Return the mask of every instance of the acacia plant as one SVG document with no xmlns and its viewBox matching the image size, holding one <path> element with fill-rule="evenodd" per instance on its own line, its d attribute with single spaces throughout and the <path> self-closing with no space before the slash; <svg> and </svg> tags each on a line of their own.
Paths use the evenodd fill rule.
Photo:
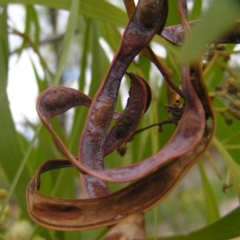
<svg viewBox="0 0 240 240">
<path fill-rule="evenodd" d="M 53 32 L 56 32 L 56 9 L 64 8 L 70 10 L 65 34 L 44 42 L 61 48 L 60 53 L 55 47 L 58 61 L 56 71 L 52 72 L 41 48 L 39 16 L 35 6 L 29 1 L 7 1 L 8 4 L 16 2 L 26 4 L 26 25 L 25 32 L 21 32 L 12 25 L 7 12 L 8 7 L 4 0 L 0 0 L 2 7 L 1 17 L 2 81 L 2 111 L 4 111 L 1 154 L 2 177 L 8 191 L 3 194 L 1 215 L 3 238 L 14 237 L 5 209 L 13 194 L 20 210 L 19 219 L 31 219 L 36 223 L 35 231 L 30 231 L 29 238 L 38 234 L 49 239 L 69 239 L 90 237 L 92 239 L 152 239 L 229 239 L 240 235 L 239 224 L 240 213 L 238 206 L 226 215 L 222 216 L 219 209 L 224 195 L 233 190 L 237 198 L 240 192 L 239 179 L 240 174 L 238 154 L 239 150 L 239 75 L 230 60 L 232 56 L 238 54 L 236 47 L 240 37 L 238 17 L 240 6 L 236 1 L 217 0 L 213 1 L 159 0 L 139 0 L 136 6 L 133 0 L 124 0 L 121 8 L 107 1 L 78 1 L 53 3 L 42 0 L 34 2 L 51 8 Z M 32 48 L 40 61 L 44 74 L 42 79 L 33 63 L 39 94 L 36 100 L 36 110 L 41 121 L 37 126 L 28 123 L 35 133 L 33 138 L 29 143 L 23 134 L 16 132 L 7 101 L 6 88 L 8 77 L 8 63 L 9 57 L 8 34 L 13 34 L 22 38 L 22 44 L 17 51 L 19 55 L 28 48 Z M 179 186 L 180 181 L 197 162 L 202 182 L 203 200 L 198 203 L 204 205 L 205 227 L 189 229 L 188 223 L 172 237 L 167 237 L 157 231 L 161 223 L 157 220 L 161 214 L 160 208 L 177 188 L 192 195 L 193 191 Z M 69 55 L 73 39 L 78 39 L 80 59 L 79 63 L 78 89 L 67 87 L 63 79 L 63 75 Z M 208 178 L 204 168 L 211 166 L 213 174 L 219 178 L 216 184 L 212 176 Z M 108 45 L 114 56 L 109 61 L 101 41 Z M 127 102 L 124 107 L 122 99 L 125 94 L 121 89 L 125 86 L 129 89 Z M 166 58 L 159 57 L 157 45 L 164 47 L 166 51 Z M 91 72 L 90 89 L 86 90 L 88 70 Z M 214 189 L 216 185 L 219 189 L 218 196 L 221 200 L 216 200 Z M 130 83 L 121 83 L 125 75 L 130 79 Z M 74 108 L 74 115 L 68 115 L 68 110 Z M 154 228 L 150 226 L 154 215 Z M 180 214 L 175 209 L 174 216 Z M 184 236 L 178 233 L 189 233 Z M 55 232 L 46 230 L 52 228 Z M 207 158 L 210 164 L 205 163 Z M 26 201 L 24 192 L 26 188 Z"/>
</svg>

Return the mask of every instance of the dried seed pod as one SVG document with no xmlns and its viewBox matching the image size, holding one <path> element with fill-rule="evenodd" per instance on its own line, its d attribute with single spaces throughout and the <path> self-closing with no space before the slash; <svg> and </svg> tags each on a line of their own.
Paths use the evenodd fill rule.
<svg viewBox="0 0 240 240">
<path fill-rule="evenodd" d="M 104 145 L 104 149 L 105 155 L 116 149 L 129 139 L 134 132 L 140 121 L 142 116 L 147 110 L 150 104 L 151 100 L 151 90 L 149 86 L 145 80 L 136 75 L 132 73 L 126 73 L 130 77 L 131 83 L 131 87 L 129 92 L 129 96 L 126 107 L 123 112 L 119 117 L 116 123 L 110 131 L 107 136 Z"/>
<path fill-rule="evenodd" d="M 137 126 L 142 116 L 147 110 L 150 104 L 151 98 L 151 91 L 149 86 L 145 80 L 132 73 L 127 73 L 131 80 L 131 84 L 128 101 L 126 107 L 119 117 L 117 121 L 106 137 L 106 140 L 103 147 L 104 151 L 104 155 L 108 155 L 108 154 L 116 149 L 129 139 Z M 82 174 L 81 177 L 84 191 L 87 196 L 91 198 L 102 197 L 109 194 L 108 188 L 105 182 L 99 179 L 86 174 Z M 84 163 L 88 166 L 92 168 L 100 170 L 104 168 L 103 161 L 92 161 L 91 159 Z"/>
<path fill-rule="evenodd" d="M 140 0 L 138 7 L 138 10 L 136 14 L 136 17 L 140 25 L 142 25 L 144 28 L 149 29 L 155 28 L 158 23 L 159 25 L 158 31 L 162 30 L 165 24 L 166 19 L 168 12 L 168 2 L 164 0 Z M 158 22 L 159 18 L 161 18 L 161 23 Z"/>
<path fill-rule="evenodd" d="M 106 170 L 98 169 L 96 168 L 92 169 L 88 167 L 88 161 L 95 162 L 97 161 L 102 162 L 100 158 L 104 158 L 100 154 L 102 149 L 97 145 L 93 145 L 90 149 L 89 145 L 85 145 L 80 152 L 79 158 L 85 164 L 79 163 L 74 163 L 79 169 L 95 177 L 105 181 L 116 182 L 128 182 L 136 180 L 152 172 L 156 168 L 167 162 L 171 159 L 182 155 L 184 152 L 189 151 L 200 142 L 204 131 L 206 117 L 211 116 L 211 112 L 209 112 L 206 116 L 201 102 L 192 85 L 190 78 L 190 70 L 184 67 L 182 78 L 182 87 L 186 102 L 183 115 L 174 133 L 162 150 L 142 162 L 118 168 Z M 195 83 L 202 101 L 207 110 L 209 104 L 202 93 L 203 89 L 198 84 L 198 79 L 196 74 Z M 97 151 L 93 148 L 90 152 L 91 148 L 98 146 Z M 212 111 L 209 107 L 208 111 Z M 86 135 L 90 140 L 90 137 Z M 86 156 L 90 156 L 87 159 Z M 97 152 L 99 155 L 96 155 Z"/>
<path fill-rule="evenodd" d="M 164 199 L 173 189 L 180 180 L 199 158 L 204 152 L 209 145 L 214 134 L 214 127 L 210 124 L 209 131 L 205 131 L 203 138 L 204 140 L 195 148 L 187 152 L 180 157 L 174 159 L 147 176 L 114 193 L 108 195 L 102 198 L 88 199 L 62 199 L 47 196 L 39 192 L 40 186 L 40 175 L 45 172 L 50 170 L 71 167 L 73 166 L 69 161 L 57 159 L 45 162 L 38 170 L 28 185 L 26 194 L 27 200 L 28 213 L 33 220 L 42 226 L 52 229 L 64 231 L 70 231 L 85 230 L 107 226 L 111 226 L 117 223 L 130 214 L 137 212 L 146 212 Z"/>
<path fill-rule="evenodd" d="M 103 162 L 104 154 L 104 145 L 117 99 L 119 89 L 122 78 L 126 71 L 129 65 L 136 56 L 138 54 L 147 46 L 159 29 L 163 27 L 167 16 L 166 10 L 167 0 L 160 0 L 150 1 L 148 6 L 158 4 L 159 17 L 154 20 L 155 22 L 151 28 L 146 28 L 138 22 L 137 15 L 141 8 L 141 5 L 148 1 L 144 0 L 141 0 L 138 4 L 135 11 L 126 28 L 123 34 L 121 44 L 117 53 L 114 58 L 108 71 L 97 93 L 94 98 L 87 117 L 87 120 L 83 129 L 79 145 L 78 153 L 78 163 L 74 160 L 73 164 L 81 171 L 88 174 L 93 171 L 103 171 L 100 169 L 94 168 L 94 170 L 89 167 L 93 162 L 95 166 L 98 161 L 99 165 Z M 90 165 L 87 161 L 91 161 Z"/>
<path fill-rule="evenodd" d="M 49 119 L 53 117 L 63 113 L 70 109 L 76 106 L 85 106 L 89 107 L 92 103 L 92 99 L 86 95 L 84 93 L 72 88 L 57 86 L 58 87 L 53 87 L 49 88 L 44 91 L 39 95 L 37 100 L 36 109 L 38 114 L 41 119 Z M 120 114 L 118 112 L 114 112 L 113 119 L 117 119 L 118 118 Z"/>
<path fill-rule="evenodd" d="M 73 166 L 68 160 L 53 160 L 45 162 L 37 171 L 35 175 L 28 185 L 27 192 L 28 212 L 32 219 L 41 225 L 51 229 L 73 231 L 91 229 L 104 226 L 110 226 L 117 223 L 127 216 L 135 212 L 144 212 L 148 210 L 165 198 L 179 181 L 204 152 L 209 145 L 214 134 L 214 128 L 215 118 L 213 112 L 208 116 L 212 118 L 213 123 L 205 121 L 203 113 L 200 113 L 201 117 L 199 119 L 199 108 L 202 105 L 196 104 L 199 100 L 192 86 L 186 69 L 183 73 L 184 80 L 183 83 L 183 90 L 187 95 L 187 99 L 192 99 L 186 107 L 184 113 L 185 117 L 182 121 L 181 131 L 179 133 L 179 140 L 178 144 L 173 145 L 173 152 L 167 152 L 173 157 L 177 147 L 182 144 L 186 137 L 196 136 L 203 134 L 199 143 L 194 147 L 189 148 L 187 145 L 182 155 L 176 157 L 148 175 L 119 191 L 101 198 L 89 199 L 62 199 L 45 196 L 39 192 L 40 184 L 40 175 L 46 171 Z M 194 121 L 189 122 L 189 117 L 193 117 L 193 120 L 200 120 L 201 124 L 206 123 L 205 132 L 197 122 L 196 124 L 197 129 L 193 128 Z M 210 100 L 208 99 L 202 104 L 210 104 Z M 212 110 L 211 105 L 204 111 Z M 202 92 L 202 95 L 208 97 L 206 93 Z M 204 90 L 200 87 L 198 87 L 199 91 Z M 195 139 L 188 143 L 191 145 Z"/>
<path fill-rule="evenodd" d="M 103 226 L 109 226 L 117 223 L 122 219 L 133 213 L 147 211 L 168 195 L 173 188 L 209 145 L 214 132 L 214 123 L 208 127 L 206 119 L 210 118 L 214 119 L 209 99 L 202 84 L 202 79 L 198 79 L 197 74 L 194 88 L 190 79 L 190 72 L 188 67 L 183 67 L 182 78 L 182 87 L 186 102 L 183 115 L 175 132 L 172 137 L 163 149 L 140 164 L 131 165 L 121 169 L 103 170 L 104 145 L 110 121 L 113 115 L 118 91 L 123 73 L 133 59 L 150 41 L 158 28 L 162 27 L 162 18 L 157 24 L 155 13 L 146 20 L 140 17 L 141 26 L 135 22 L 138 15 L 136 11 L 125 32 L 121 47 L 108 72 L 104 81 L 94 99 L 91 107 L 80 143 L 79 159 L 74 158 L 67 149 L 64 153 L 71 161 L 58 159 L 46 162 L 37 170 L 36 174 L 29 184 L 27 191 L 28 210 L 31 217 L 41 225 L 53 229 L 73 231 L 90 229 Z M 58 168 L 69 167 L 74 164 L 79 170 L 94 175 L 82 185 L 94 188 L 96 199 L 62 199 L 45 196 L 39 192 L 40 184 L 40 175 L 44 172 Z M 94 177 L 98 177 L 104 180 L 118 182 L 135 181 L 125 188 L 113 194 L 102 194 L 96 185 L 104 182 Z M 140 0 L 137 11 L 141 10 L 141 3 L 150 3 L 167 4 L 167 1 L 150 1 Z M 65 105 L 63 99 L 60 103 L 58 113 Z M 146 110 L 146 106 L 141 108 L 141 114 Z M 106 184 L 102 189 L 107 192 Z M 134 112 L 137 107 L 134 100 Z M 130 124 L 135 124 L 134 118 Z"/>
<path fill-rule="evenodd" d="M 64 87 L 51 87 L 53 88 L 49 88 L 41 93 L 38 98 L 37 102 L 36 109 L 41 119 L 42 117 L 48 119 L 52 117 L 60 114 L 75 106 L 79 105 L 90 106 L 90 105 L 92 101 L 88 96 L 83 93 L 78 91 L 75 89 Z"/>
</svg>

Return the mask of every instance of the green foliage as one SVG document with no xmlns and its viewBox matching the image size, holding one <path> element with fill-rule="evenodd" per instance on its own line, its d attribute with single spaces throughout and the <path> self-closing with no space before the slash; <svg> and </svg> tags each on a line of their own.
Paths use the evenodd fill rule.
<svg viewBox="0 0 240 240">
<path fill-rule="evenodd" d="M 40 124 L 34 124 L 27 120 L 25 124 L 34 131 L 34 137 L 28 140 L 24 134 L 18 132 L 14 123 L 7 94 L 8 75 L 10 54 L 8 35 L 14 33 L 7 10 L 9 4 L 22 4 L 25 8 L 25 23 L 24 32 L 16 35 L 21 37 L 21 43 L 17 53 L 20 57 L 27 47 L 32 48 L 39 59 L 44 75 L 39 74 L 38 68 L 32 60 L 35 77 L 32 81 L 36 81 L 39 93 L 50 86 L 67 84 L 61 78 L 66 66 L 73 55 L 69 54 L 73 45 L 77 44 L 77 52 L 73 53 L 80 56 L 80 60 L 74 63 L 80 70 L 78 81 L 79 89 L 92 97 L 96 92 L 110 63 L 109 54 L 100 43 L 100 39 L 104 40 L 112 53 L 116 53 L 121 37 L 120 29 L 126 26 L 128 18 L 124 9 L 116 6 L 106 0 L 57 0 L 53 1 L 45 0 L 0 0 L 0 110 L 1 114 L 0 143 L 0 188 L 7 188 L 7 196 L 0 203 L 0 240 L 7 231 L 2 226 L 12 227 L 12 220 L 17 223 L 21 219 L 29 220 L 26 208 L 25 195 L 26 186 L 37 167 L 45 160 L 61 157 L 55 147 L 48 133 Z M 208 152 L 220 172 L 222 179 L 217 178 L 213 170 L 209 170 L 210 166 L 203 155 L 204 164 L 200 164 L 199 170 L 195 169 L 191 170 L 192 174 L 187 175 L 183 181 L 164 202 L 146 214 L 146 224 L 149 235 L 155 239 L 228 239 L 240 236 L 240 215 L 238 206 L 223 217 L 219 206 L 232 199 L 236 199 L 240 194 L 240 162 L 239 157 L 240 147 L 239 138 L 240 132 L 238 119 L 232 117 L 233 121 L 232 125 L 227 125 L 222 115 L 217 112 L 217 124 L 216 135 Z M 191 21 L 201 17 L 201 22 L 195 26 L 190 37 L 179 52 L 179 47 L 173 46 L 158 37 L 154 39 L 155 43 L 165 48 L 167 54 L 164 60 L 169 68 L 173 71 L 173 78 L 176 84 L 180 83 L 179 59 L 186 61 L 198 59 L 206 49 L 206 44 L 217 38 L 232 26 L 232 20 L 238 16 L 239 8 L 235 1 L 215 0 L 203 11 L 203 1 L 194 1 L 190 17 Z M 114 167 L 139 161 L 155 153 L 170 138 L 175 126 L 165 125 L 162 133 L 158 133 L 156 127 L 135 137 L 133 141 L 127 145 L 128 149 L 125 158 L 121 157 L 115 152 L 105 158 L 107 167 Z M 153 100 L 150 108 L 140 123 L 140 128 L 167 119 L 168 115 L 164 106 L 167 102 L 166 87 L 160 75 L 145 56 L 141 55 L 129 67 L 131 71 L 139 74 L 149 81 L 153 92 Z M 60 50 L 57 54 L 57 67 L 53 70 L 46 50 L 41 48 L 42 32 L 40 19 L 44 17 L 35 5 L 57 10 L 69 10 L 69 15 L 64 36 L 60 36 L 58 42 Z M 81 192 L 77 183 L 79 178 L 77 170 L 66 170 L 44 174 L 41 191 L 47 194 L 62 197 L 74 197 Z M 224 84 L 229 76 L 239 77 L 238 73 L 230 64 L 229 58 L 234 55 L 239 56 L 235 50 L 235 44 L 226 47 L 223 55 L 219 54 L 217 59 L 211 61 L 211 66 L 204 70 L 204 78 L 209 92 L 214 92 L 217 84 Z M 76 154 L 80 135 L 87 112 L 86 108 L 81 107 L 75 109 L 70 126 L 63 124 L 61 118 L 54 119 L 53 123 L 54 127 L 72 152 Z M 102 229 L 69 233 L 47 230 L 33 223 L 29 240 L 38 235 L 50 240 L 79 239 L 99 239 L 108 229 Z M 167 22 L 167 26 L 180 23 L 177 10 L 177 0 L 171 0 L 169 3 L 170 11 Z M 6 217 L 6 206 L 14 207 L 13 201 L 21 213 L 16 216 Z M 217 96 L 213 102 L 215 109 L 226 108 L 229 103 Z M 122 85 L 117 108 L 122 109 L 122 100 L 127 93 L 128 82 Z M 172 237 L 156 238 L 166 234 L 157 230 L 164 225 L 171 229 Z M 234 185 L 226 194 L 221 191 L 221 186 Z M 48 45 L 52 52 L 56 43 L 49 41 Z M 201 220 L 199 224 L 191 220 L 197 215 Z M 110 184 L 112 190 L 118 189 L 122 186 Z M 194 181 L 201 175 L 202 182 Z M 180 222 L 183 217 L 185 225 L 181 226 Z M 21 94 L 27 94 L 29 90 L 26 85 L 26 91 Z M 187 184 L 192 181 L 192 185 Z"/>
<path fill-rule="evenodd" d="M 196 61 L 200 55 L 204 53 L 205 48 L 206 44 L 211 43 L 209 42 L 214 42 L 218 39 L 225 33 L 229 31 L 233 25 L 234 21 L 239 15 L 239 3 L 233 0 L 229 1 L 230 0 L 221 0 L 217 1 L 213 1 L 207 12 L 202 15 L 202 21 L 194 27 L 192 33 L 190 37 L 186 42 L 182 50 L 182 61 L 187 62 Z M 205 30 L 207 25 L 209 30 Z M 214 15 L 214 20 L 212 19 Z"/>
</svg>

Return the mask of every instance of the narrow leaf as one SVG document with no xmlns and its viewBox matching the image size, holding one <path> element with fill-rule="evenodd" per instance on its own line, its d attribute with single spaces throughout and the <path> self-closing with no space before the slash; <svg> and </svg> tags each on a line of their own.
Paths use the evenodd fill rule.
<svg viewBox="0 0 240 240">
<path fill-rule="evenodd" d="M 66 29 L 66 32 L 64 36 L 63 43 L 62 51 L 60 57 L 60 59 L 58 65 L 56 74 L 54 78 L 53 83 L 54 85 L 58 85 L 59 81 L 64 69 L 71 44 L 72 40 L 73 39 L 77 23 L 78 15 L 79 1 L 77 0 L 72 0 L 72 3 L 70 7 L 70 13 Z"/>
<path fill-rule="evenodd" d="M 193 240 L 191 239 L 198 240 L 221 240 L 232 239 L 237 237 L 240 236 L 240 209 L 238 208 L 237 208 L 227 215 L 223 217 L 218 221 L 206 227 L 186 235 L 181 235 L 170 237 L 157 238 L 159 239 L 157 240 Z M 152 238 L 148 240 L 153 240 L 153 238 Z"/>
<path fill-rule="evenodd" d="M 204 195 L 205 201 L 205 206 L 207 218 L 208 225 L 216 221 L 220 218 L 217 206 L 217 203 L 210 183 L 205 172 L 202 162 L 200 161 L 198 164 L 201 176 L 202 183 Z"/>
<path fill-rule="evenodd" d="M 122 27 L 125 27 L 127 23 L 127 14 L 122 10 L 113 5 L 106 1 L 100 0 L 102 1 L 88 0 L 82 0 L 77 2 L 79 2 L 79 14 L 95 19 Z M 0 0 L 0 5 L 6 5 L 11 3 L 26 4 L 36 4 L 45 6 L 50 8 L 59 9 L 70 9 L 71 1 L 67 0 L 57 0 L 53 1 L 45 0 L 34 0 L 36 1 L 30 0 Z"/>
</svg>

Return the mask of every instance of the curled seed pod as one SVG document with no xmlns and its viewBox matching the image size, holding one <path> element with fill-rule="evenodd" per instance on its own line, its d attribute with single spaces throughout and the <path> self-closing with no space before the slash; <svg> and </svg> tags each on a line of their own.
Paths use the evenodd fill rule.
<svg viewBox="0 0 240 240">
<path fill-rule="evenodd" d="M 90 106 L 92 102 L 92 99 L 83 93 L 75 89 L 66 87 L 56 86 L 58 87 L 52 87 L 47 89 L 40 94 L 37 101 L 36 108 L 37 112 L 41 119 L 49 119 L 65 112 L 71 108 L 82 105 L 83 106 Z M 118 119 L 120 113 L 116 112 L 114 112 L 113 119 Z"/>
<path fill-rule="evenodd" d="M 38 113 L 40 117 L 48 118 L 48 119 L 52 117 L 62 113 L 75 106 L 80 105 L 90 106 L 91 102 L 91 98 L 90 98 L 86 95 L 76 90 L 71 88 L 61 87 L 51 87 L 53 88 L 49 88 L 41 93 L 38 99 L 36 107 Z"/>
<path fill-rule="evenodd" d="M 106 155 L 120 146 L 131 137 L 135 130 L 142 116 L 147 110 L 150 104 L 151 100 L 151 90 L 149 86 L 145 80 L 138 76 L 132 73 L 125 73 L 128 75 L 131 81 L 131 87 L 129 92 L 129 96 L 126 107 L 122 113 L 119 117 L 116 123 L 110 131 L 107 136 L 104 146 L 104 151 Z"/>
<path fill-rule="evenodd" d="M 138 21 L 143 27 L 147 29 L 151 29 L 155 27 L 158 22 L 159 18 L 163 19 L 162 20 L 160 26 L 159 26 L 161 30 L 163 29 L 166 19 L 168 12 L 168 2 L 165 0 L 141 0 L 138 6 L 138 10 L 136 16 Z"/>
</svg>

